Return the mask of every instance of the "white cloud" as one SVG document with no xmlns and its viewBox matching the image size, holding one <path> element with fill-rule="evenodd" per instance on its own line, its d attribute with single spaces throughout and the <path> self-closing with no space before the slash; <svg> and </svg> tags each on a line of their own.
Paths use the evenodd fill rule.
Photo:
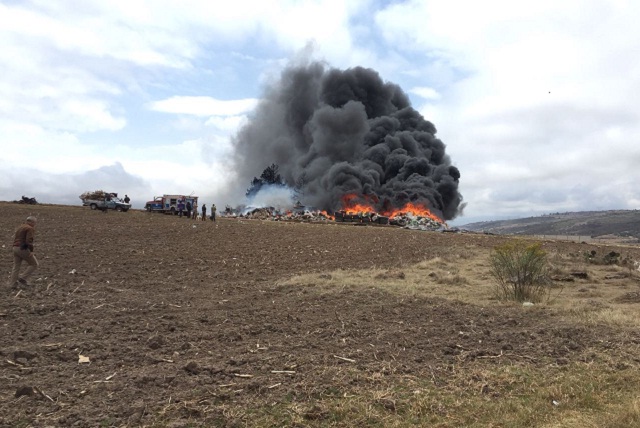
<svg viewBox="0 0 640 428">
<path fill-rule="evenodd" d="M 227 132 L 228 134 L 232 134 L 247 122 L 247 116 L 243 115 L 239 115 L 237 116 L 230 116 L 226 117 L 214 116 L 210 117 L 205 123 L 206 126 L 210 126 L 216 129 Z"/>
<path fill-rule="evenodd" d="M 173 96 L 171 98 L 154 102 L 149 105 L 152 110 L 168 113 L 181 114 L 186 114 L 198 116 L 236 116 L 253 110 L 259 101 L 253 98 L 249 99 L 231 100 L 219 100 L 211 97 L 203 96 Z"/>
<path fill-rule="evenodd" d="M 195 53 L 193 46 L 187 38 L 179 37 L 180 24 L 164 27 L 155 23 L 147 18 L 158 16 L 158 10 L 149 3 L 137 5 L 147 9 L 148 15 L 131 13 L 137 7 L 129 2 L 114 1 L 107 4 L 100 2 L 83 2 L 82 6 L 70 1 L 54 2 L 35 2 L 10 6 L 1 6 L 0 11 L 0 28 L 10 36 L 20 38 L 25 45 L 43 45 L 55 50 L 100 58 L 109 58 L 128 61 L 140 65 L 159 65 L 175 67 L 184 67 Z"/>
<path fill-rule="evenodd" d="M 409 92 L 417 95 L 425 99 L 430 100 L 437 100 L 441 98 L 441 95 L 434 89 L 430 87 L 415 87 L 409 90 Z"/>
</svg>

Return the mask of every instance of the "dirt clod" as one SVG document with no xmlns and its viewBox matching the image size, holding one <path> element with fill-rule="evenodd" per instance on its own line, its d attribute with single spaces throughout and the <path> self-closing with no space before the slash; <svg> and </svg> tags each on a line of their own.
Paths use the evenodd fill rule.
<svg viewBox="0 0 640 428">
<path fill-rule="evenodd" d="M 191 374 L 196 375 L 198 375 L 200 373 L 200 369 L 199 365 L 195 362 L 191 361 L 186 365 L 184 366 L 184 370 Z"/>
<path fill-rule="evenodd" d="M 27 386 L 20 386 L 15 392 L 15 397 L 17 398 L 23 396 L 31 396 L 35 394 L 33 387 Z"/>
</svg>

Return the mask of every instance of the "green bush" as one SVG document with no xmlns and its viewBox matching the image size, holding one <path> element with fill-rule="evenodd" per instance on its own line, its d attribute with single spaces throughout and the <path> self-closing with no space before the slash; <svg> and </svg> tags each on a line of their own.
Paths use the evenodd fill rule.
<svg viewBox="0 0 640 428">
<path fill-rule="evenodd" d="M 597 253 L 594 249 L 592 251 L 584 253 L 584 257 L 587 262 L 596 264 L 615 265 L 623 265 L 627 262 L 624 261 L 630 257 L 628 255 L 625 259 L 621 258 L 621 253 L 616 252 L 612 251 L 606 254 L 600 258 L 597 257 Z"/>
<path fill-rule="evenodd" d="M 584 252 L 583 255 L 586 262 L 591 263 L 595 263 L 596 259 L 597 252 L 594 250 L 589 251 L 591 252 Z"/>
<path fill-rule="evenodd" d="M 520 240 L 514 240 L 495 247 L 490 256 L 491 274 L 497 281 L 496 291 L 499 298 L 507 300 L 538 302 L 548 295 L 549 289 L 548 264 L 547 255 L 538 242 L 533 244 Z"/>
<path fill-rule="evenodd" d="M 603 259 L 604 263 L 608 265 L 612 265 L 614 264 L 618 265 L 620 262 L 620 258 L 621 254 L 617 252 L 613 251 L 612 251 L 608 253 L 603 257 Z"/>
</svg>

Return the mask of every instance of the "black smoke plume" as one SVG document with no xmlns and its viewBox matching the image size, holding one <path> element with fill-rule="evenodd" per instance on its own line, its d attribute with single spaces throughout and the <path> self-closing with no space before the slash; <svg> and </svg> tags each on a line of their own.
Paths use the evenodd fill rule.
<svg viewBox="0 0 640 428">
<path fill-rule="evenodd" d="M 318 62 L 285 69 L 279 82 L 267 88 L 265 96 L 248 122 L 235 137 L 235 163 L 240 179 L 247 183 L 268 165 L 277 164 L 283 181 L 290 187 L 297 190 L 303 204 L 330 211 L 341 209 L 344 195 L 355 194 L 382 211 L 402 207 L 408 202 L 425 205 L 435 214 L 446 220 L 454 218 L 461 207 L 462 197 L 458 190 L 460 174 L 445 153 L 445 145 L 435 136 L 437 128 L 412 108 L 408 97 L 398 85 L 383 81 L 376 71 L 359 67 L 345 70 L 332 69 Z"/>
</svg>

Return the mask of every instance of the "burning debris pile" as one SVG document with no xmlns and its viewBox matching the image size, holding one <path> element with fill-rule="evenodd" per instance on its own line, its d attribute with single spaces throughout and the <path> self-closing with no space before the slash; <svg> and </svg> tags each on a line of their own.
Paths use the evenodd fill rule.
<svg viewBox="0 0 640 428">
<path fill-rule="evenodd" d="M 397 226 L 417 230 L 440 230 L 446 227 L 446 223 L 441 222 L 429 217 L 414 215 L 411 213 L 398 213 L 391 217 L 380 215 L 376 213 L 364 212 L 360 213 L 350 214 L 344 211 L 339 211 L 335 213 L 335 222 L 349 222 L 369 224 L 377 224 Z"/>
<path fill-rule="evenodd" d="M 232 218 L 279 221 L 316 222 L 331 222 L 397 226 L 409 229 L 420 230 L 442 230 L 447 227 L 445 222 L 432 215 L 411 211 L 398 211 L 383 215 L 370 210 L 356 211 L 352 209 L 336 211 L 333 215 L 325 211 L 305 207 L 297 203 L 292 210 L 283 210 L 272 207 L 249 208 L 243 207 L 233 209 L 228 205 L 221 216 Z"/>
<path fill-rule="evenodd" d="M 457 216 L 464 207 L 458 188 L 460 173 L 445 152 L 445 144 L 435 136 L 437 128 L 412 107 L 408 97 L 398 85 L 383 81 L 376 71 L 359 67 L 346 70 L 331 69 L 319 62 L 285 69 L 280 80 L 270 85 L 252 117 L 234 139 L 234 164 L 240 182 L 252 182 L 246 196 L 259 199 L 260 195 L 273 189 L 290 191 L 307 206 L 318 207 L 318 212 L 337 213 L 337 221 L 379 222 L 389 221 L 403 227 L 434 228 Z M 257 206 L 278 206 L 263 199 L 260 203 L 250 199 L 248 203 Z M 268 217 L 274 214 L 268 210 L 253 215 Z M 269 165 L 260 178 L 255 175 Z"/>
<path fill-rule="evenodd" d="M 446 223 L 438 217 L 432 214 L 430 210 L 418 204 L 410 203 L 405 204 L 402 208 L 393 208 L 380 212 L 376 212 L 374 204 L 366 202 L 361 202 L 357 195 L 345 195 L 342 199 L 342 205 L 346 208 L 335 213 L 336 221 L 368 223 L 388 224 L 412 229 L 427 230 L 438 230 L 446 227 Z"/>
</svg>

